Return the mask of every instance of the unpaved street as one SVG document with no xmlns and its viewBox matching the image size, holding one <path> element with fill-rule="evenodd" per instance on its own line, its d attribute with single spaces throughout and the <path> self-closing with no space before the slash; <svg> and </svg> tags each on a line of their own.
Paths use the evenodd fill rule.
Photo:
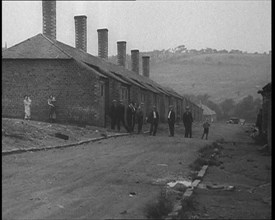
<svg viewBox="0 0 275 220">
<path fill-rule="evenodd" d="M 198 149 L 215 140 L 222 137 L 229 141 L 244 141 L 245 133 L 243 129 L 238 126 L 232 126 L 218 123 L 211 126 L 209 141 L 199 139 L 202 131 L 201 126 L 194 127 L 194 139 L 184 139 L 182 129 L 177 128 L 175 138 L 168 137 L 166 125 L 162 125 L 158 134 L 154 137 L 147 134 L 106 139 L 98 142 L 68 148 L 2 156 L 2 213 L 3 219 L 95 219 L 118 218 L 145 218 L 143 209 L 146 203 L 154 200 L 159 193 L 161 185 L 156 183 L 158 179 L 175 180 L 180 177 L 187 177 L 189 170 L 188 165 L 196 159 Z"/>
<path fill-rule="evenodd" d="M 232 191 L 228 191 L 216 189 L 207 189 L 203 188 L 196 189 L 194 197 L 196 202 L 196 214 L 199 218 L 222 219 L 271 219 L 271 186 L 271 158 L 270 154 L 261 153 L 257 150 L 259 147 L 255 145 L 248 139 L 244 140 L 239 142 L 224 143 L 222 153 L 219 160 L 223 162 L 221 166 L 217 167 L 213 166 L 209 167 L 206 175 L 203 180 L 201 185 L 209 184 L 218 186 L 223 184 L 233 186 L 236 188 Z"/>
</svg>

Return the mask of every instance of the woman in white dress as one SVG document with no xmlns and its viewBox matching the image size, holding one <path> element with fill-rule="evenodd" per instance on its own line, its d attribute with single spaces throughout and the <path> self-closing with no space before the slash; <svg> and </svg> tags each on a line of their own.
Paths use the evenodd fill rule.
<svg viewBox="0 0 275 220">
<path fill-rule="evenodd" d="M 26 95 L 24 98 L 25 115 L 24 119 L 29 120 L 30 120 L 31 116 L 31 102 L 32 102 L 29 96 Z"/>
</svg>

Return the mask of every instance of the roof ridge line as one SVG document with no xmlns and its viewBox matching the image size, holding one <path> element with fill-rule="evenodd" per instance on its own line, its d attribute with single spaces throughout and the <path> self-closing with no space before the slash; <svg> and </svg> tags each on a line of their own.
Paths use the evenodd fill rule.
<svg viewBox="0 0 275 220">
<path fill-rule="evenodd" d="M 10 47 L 5 49 L 4 51 L 8 50 L 9 49 L 19 45 L 25 42 L 26 42 L 32 38 L 33 38 L 39 35 L 40 34 L 42 33 L 40 33 L 32 37 L 28 38 L 25 40 L 14 45 Z"/>
<path fill-rule="evenodd" d="M 44 35 L 42 33 L 41 35 L 53 45 L 66 55 L 70 58 L 76 59 L 70 55 L 58 46 L 50 39 Z"/>
</svg>

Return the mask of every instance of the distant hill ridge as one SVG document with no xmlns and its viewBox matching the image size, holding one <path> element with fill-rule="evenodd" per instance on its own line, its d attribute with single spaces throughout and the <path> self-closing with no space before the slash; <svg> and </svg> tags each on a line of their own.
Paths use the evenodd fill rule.
<svg viewBox="0 0 275 220">
<path fill-rule="evenodd" d="M 149 52 L 140 52 L 140 56 L 147 55 L 151 56 L 150 77 L 159 83 L 172 88 L 182 95 L 191 94 L 197 95 L 206 93 L 210 95 L 210 99 L 218 103 L 230 97 L 237 102 L 246 96 L 251 95 L 256 98 L 261 96 L 257 92 L 266 84 L 271 81 L 271 58 L 270 54 L 247 53 L 237 50 L 228 51 L 224 50 L 219 51 L 208 48 L 200 50 L 187 50 L 183 45 L 173 49 L 163 50 L 156 50 Z M 126 68 L 131 69 L 131 57 L 127 54 L 126 61 Z M 111 56 L 108 60 L 117 64 L 116 56 Z M 141 60 L 140 58 L 140 72 L 142 71 Z"/>
</svg>

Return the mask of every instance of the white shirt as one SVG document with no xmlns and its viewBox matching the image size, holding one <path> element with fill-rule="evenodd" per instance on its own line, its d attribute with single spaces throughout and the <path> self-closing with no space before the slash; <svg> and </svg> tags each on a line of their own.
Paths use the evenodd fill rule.
<svg viewBox="0 0 275 220">
<path fill-rule="evenodd" d="M 170 119 L 171 111 L 170 109 L 168 116 L 168 119 Z"/>
<path fill-rule="evenodd" d="M 153 117 L 156 118 L 156 113 L 157 112 L 153 111 Z"/>
</svg>

